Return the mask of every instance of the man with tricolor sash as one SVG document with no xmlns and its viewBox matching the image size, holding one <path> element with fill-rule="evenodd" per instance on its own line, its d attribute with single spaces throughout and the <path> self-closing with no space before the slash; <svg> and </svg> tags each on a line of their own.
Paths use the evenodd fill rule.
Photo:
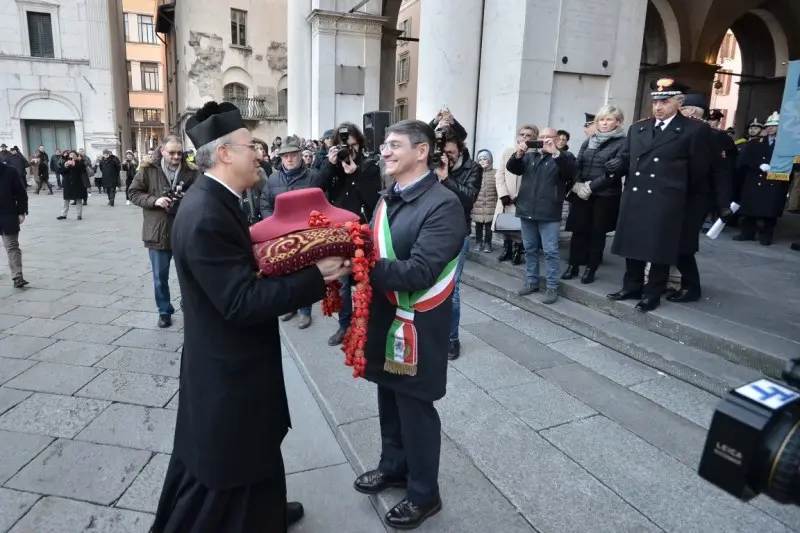
<svg viewBox="0 0 800 533">
<path fill-rule="evenodd" d="M 467 232 L 463 209 L 457 195 L 443 185 L 428 165 L 434 142 L 434 130 L 421 121 L 402 121 L 390 127 L 380 151 L 388 173 L 396 182 L 381 198 L 372 221 L 374 242 L 379 258 L 371 273 L 370 282 L 373 292 L 365 354 L 367 359 L 366 378 L 377 384 L 382 449 L 379 465 L 355 479 L 354 488 L 363 494 L 377 494 L 390 487 L 406 487 L 408 495 L 387 513 L 385 520 L 390 527 L 413 530 L 442 508 L 438 480 L 441 441 L 441 423 L 433 402 L 445 396 L 448 364 L 447 356 L 457 260 Z"/>
</svg>

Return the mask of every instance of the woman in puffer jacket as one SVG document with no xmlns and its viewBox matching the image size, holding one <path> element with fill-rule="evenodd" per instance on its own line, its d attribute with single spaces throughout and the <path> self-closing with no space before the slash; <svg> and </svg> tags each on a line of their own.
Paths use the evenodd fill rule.
<svg viewBox="0 0 800 533">
<path fill-rule="evenodd" d="M 584 141 L 577 156 L 578 172 L 567 198 L 571 206 L 565 230 L 572 232 L 570 250 L 569 267 L 560 279 L 569 280 L 577 276 L 581 265 L 587 265 L 580 282 L 588 284 L 595 280 L 595 274 L 602 259 L 607 233 L 615 230 L 619 211 L 622 188 L 622 179 L 627 171 L 622 155 L 625 142 L 625 131 L 622 127 L 624 119 L 622 111 L 615 106 L 605 105 L 596 114 L 596 131 Z"/>
<path fill-rule="evenodd" d="M 493 156 L 489 150 L 484 149 L 479 151 L 477 155 L 477 162 L 483 169 L 483 173 L 481 185 L 476 201 L 473 206 L 472 219 L 475 223 L 476 251 L 492 253 L 492 226 L 495 209 L 498 199 L 495 176 L 496 171 L 493 167 Z"/>
</svg>

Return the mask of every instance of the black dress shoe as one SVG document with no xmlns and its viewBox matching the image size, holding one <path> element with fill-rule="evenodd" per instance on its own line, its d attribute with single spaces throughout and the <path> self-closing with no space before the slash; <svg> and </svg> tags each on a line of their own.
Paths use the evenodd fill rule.
<svg viewBox="0 0 800 533">
<path fill-rule="evenodd" d="M 460 356 L 460 340 L 452 340 L 449 342 L 448 353 L 448 360 L 452 361 L 458 359 Z"/>
<path fill-rule="evenodd" d="M 166 328 L 171 326 L 172 324 L 172 319 L 170 315 L 166 314 L 164 315 L 160 315 L 158 321 L 158 327 L 161 328 Z"/>
<path fill-rule="evenodd" d="M 565 272 L 561 275 L 561 280 L 570 280 L 574 278 L 578 275 L 579 271 L 579 265 L 570 265 Z"/>
<path fill-rule="evenodd" d="M 660 304 L 660 297 L 651 297 L 647 298 L 644 298 L 639 301 L 635 307 L 635 309 L 644 312 L 648 312 L 656 309 Z"/>
<path fill-rule="evenodd" d="M 607 295 L 607 299 L 608 298 L 615 301 L 620 301 L 638 299 L 642 298 L 642 291 L 627 291 L 623 289 L 617 292 L 613 293 Z"/>
<path fill-rule="evenodd" d="M 403 530 L 410 530 L 418 527 L 428 518 L 439 512 L 442 508 L 442 503 L 440 498 L 427 505 L 421 506 L 417 506 L 405 498 L 396 505 L 386 514 L 385 521 L 387 525 L 393 528 Z"/>
<path fill-rule="evenodd" d="M 377 469 L 364 473 L 355 480 L 354 485 L 355 490 L 361 493 L 370 495 L 377 494 L 389 488 L 395 487 L 402 488 L 407 487 L 407 477 L 389 476 Z"/>
<path fill-rule="evenodd" d="M 682 289 L 666 297 L 666 299 L 671 302 L 678 303 L 686 303 L 693 302 L 697 301 L 701 299 L 701 294 L 699 291 L 686 289 Z"/>
<path fill-rule="evenodd" d="M 581 283 L 584 284 L 590 284 L 594 282 L 595 280 L 595 274 L 596 270 L 587 268 L 584 272 L 583 276 L 581 278 Z"/>
<path fill-rule="evenodd" d="M 796 251 L 800 251 L 800 242 L 795 242 L 797 243 L 792 243 L 790 246 L 791 250 Z"/>
<path fill-rule="evenodd" d="M 298 502 L 287 502 L 286 509 L 287 526 L 291 526 L 292 524 L 296 523 L 303 518 L 304 514 L 304 509 L 302 503 Z"/>
<path fill-rule="evenodd" d="M 773 243 L 773 238 L 771 234 L 761 234 L 759 240 L 760 244 L 764 246 L 769 246 Z"/>
<path fill-rule="evenodd" d="M 516 266 L 522 264 L 524 260 L 523 253 L 523 249 L 521 245 L 515 245 L 511 260 L 511 263 Z"/>
</svg>

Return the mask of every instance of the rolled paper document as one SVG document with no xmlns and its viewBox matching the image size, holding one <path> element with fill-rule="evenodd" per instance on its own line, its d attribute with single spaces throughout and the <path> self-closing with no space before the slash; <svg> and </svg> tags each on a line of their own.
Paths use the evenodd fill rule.
<svg viewBox="0 0 800 533">
<path fill-rule="evenodd" d="M 726 224 L 720 216 L 706 234 L 706 236 L 712 240 L 718 238 Z M 730 206 L 731 213 L 735 213 L 740 207 L 740 205 L 733 201 Z"/>
</svg>

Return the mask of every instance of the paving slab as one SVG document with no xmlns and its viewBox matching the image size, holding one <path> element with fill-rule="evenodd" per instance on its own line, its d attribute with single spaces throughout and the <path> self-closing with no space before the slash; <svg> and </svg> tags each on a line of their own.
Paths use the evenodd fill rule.
<svg viewBox="0 0 800 533">
<path fill-rule="evenodd" d="M 139 474 L 130 486 L 116 503 L 115 507 L 155 514 L 170 458 L 167 454 L 156 454 Z"/>
<path fill-rule="evenodd" d="M 533 533 L 537 531 L 527 522 L 517 509 L 479 469 L 468 455 L 452 442 L 447 436 L 443 435 L 442 442 L 439 481 L 443 504 L 442 511 L 424 523 L 417 531 L 428 533 L 483 533 L 492 532 L 515 533 Z M 342 425 L 339 429 L 341 439 L 345 444 L 345 450 L 354 466 L 355 475 L 376 467 L 380 454 L 380 430 L 377 416 Z M 405 493 L 398 489 L 391 489 L 373 498 L 381 516 L 402 499 Z M 361 496 L 366 502 L 371 498 Z"/>
<path fill-rule="evenodd" d="M 480 387 L 487 390 L 521 384 L 535 379 L 535 374 L 474 335 L 465 331 L 460 336 L 462 356 L 450 364 L 474 383 Z"/>
<path fill-rule="evenodd" d="M 109 309 L 114 309 L 127 311 L 156 312 L 156 306 L 153 298 L 125 297 L 113 303 L 108 306 Z"/>
<path fill-rule="evenodd" d="M 173 351 L 177 351 L 183 343 L 183 333 L 159 330 L 161 331 L 138 329 L 133 329 L 124 335 L 113 341 L 113 343 L 122 346 L 126 346 L 147 349 Z"/>
<path fill-rule="evenodd" d="M 54 497 L 47 497 L 38 501 L 30 511 L 13 527 L 9 533 L 79 533 L 89 531 L 93 533 L 148 533 L 153 521 L 153 516 L 145 513 L 110 508 L 77 501 Z"/>
<path fill-rule="evenodd" d="M 0 385 L 1 385 L 12 379 L 22 373 L 36 364 L 35 362 L 23 359 L 15 359 L 3 357 L 0 357 Z"/>
<path fill-rule="evenodd" d="M 65 438 L 72 438 L 109 406 L 111 402 L 41 393 L 35 393 L 8 411 L 0 417 L 0 429 Z"/>
<path fill-rule="evenodd" d="M 0 532 L 5 533 L 31 508 L 40 497 L 38 494 L 18 491 L 2 488 L 0 488 Z"/>
<path fill-rule="evenodd" d="M 177 352 L 134 348 L 128 347 L 111 347 L 116 349 L 94 365 L 98 367 L 172 377 L 179 378 L 181 354 Z"/>
<path fill-rule="evenodd" d="M 563 354 L 569 358 L 626 387 L 638 384 L 647 381 L 664 377 L 664 374 L 635 361 L 598 343 L 583 338 L 550 343 L 549 347 Z"/>
<path fill-rule="evenodd" d="M 176 412 L 171 410 L 152 408 L 118 403 L 112 405 L 75 437 L 79 440 L 145 450 L 162 453 L 171 453 L 173 442 L 176 418 Z"/>
<path fill-rule="evenodd" d="M 465 327 L 469 332 L 531 371 L 536 371 L 543 368 L 547 368 L 561 364 L 570 364 L 572 360 L 514 328 L 496 320 L 489 322 L 480 322 Z"/>
<path fill-rule="evenodd" d="M 475 324 L 492 322 L 494 319 L 486 314 L 485 314 L 478 309 L 467 304 L 462 299 L 461 308 L 461 312 L 459 324 L 462 327 Z"/>
<path fill-rule="evenodd" d="M 76 306 L 106 307 L 121 299 L 121 296 L 100 294 L 92 293 L 74 292 L 65 297 L 62 298 L 58 301 L 63 304 L 68 304 Z"/>
<path fill-rule="evenodd" d="M 82 282 L 71 288 L 77 292 L 95 294 L 111 295 L 118 291 L 120 288 L 119 284 L 111 283 Z"/>
<path fill-rule="evenodd" d="M 102 325 L 107 324 L 114 320 L 123 314 L 122 311 L 99 307 L 79 306 L 60 316 L 58 319 L 89 324 L 95 324 Z"/>
<path fill-rule="evenodd" d="M 519 385 L 489 391 L 490 396 L 532 428 L 537 431 L 595 415 L 596 411 L 582 402 L 546 380 L 536 376 L 535 380 Z"/>
<path fill-rule="evenodd" d="M 36 275 L 30 278 L 30 284 L 27 288 L 34 289 L 44 289 L 67 290 L 71 290 L 71 288 L 82 283 L 78 281 L 54 277 L 50 278 Z"/>
<path fill-rule="evenodd" d="M 10 335 L 0 340 L 0 356 L 4 357 L 13 358 L 25 359 L 52 344 L 56 342 L 54 339 L 50 339 L 26 336 L 18 335 Z"/>
<path fill-rule="evenodd" d="M 374 533 L 386 531 L 381 519 L 376 512 L 369 499 L 352 489 L 354 474 L 350 464 L 341 464 L 287 475 L 287 494 L 291 501 L 314 502 L 314 506 L 307 506 L 305 516 L 296 526 L 289 529 L 289 533 L 323 533 L 327 532 Z"/>
<path fill-rule="evenodd" d="M 93 273 L 91 272 L 74 271 L 70 272 L 64 273 L 64 278 L 78 281 L 82 281 L 100 283 L 107 283 L 121 279 L 119 276 L 107 274 Z"/>
<path fill-rule="evenodd" d="M 124 335 L 130 328 L 108 325 L 77 323 L 57 333 L 52 337 L 56 339 L 78 341 L 100 344 L 110 344 Z"/>
<path fill-rule="evenodd" d="M 30 360 L 48 361 L 76 365 L 91 366 L 113 351 L 117 347 L 106 344 L 99 344 L 86 342 L 65 340 L 60 340 L 31 355 Z"/>
<path fill-rule="evenodd" d="M 557 446 L 604 483 L 667 531 L 693 532 L 724 531 L 753 531 L 790 532 L 791 530 L 773 518 L 749 505 L 744 504 L 704 481 L 697 473 L 605 417 L 594 417 L 561 426 L 541 433 L 545 438 Z M 605 443 L 598 447 L 597 442 Z"/>
<path fill-rule="evenodd" d="M 0 314 L 0 331 L 5 331 L 15 326 L 20 323 L 28 319 L 23 316 L 19 316 L 8 314 Z"/>
<path fill-rule="evenodd" d="M 12 388 L 40 392 L 46 392 L 57 394 L 72 395 L 100 374 L 103 370 L 87 367 L 47 362 L 40 362 L 6 383 L 5 385 Z"/>
<path fill-rule="evenodd" d="M 59 302 L 37 302 L 15 301 L 6 301 L 0 300 L 0 313 L 11 315 L 18 315 L 24 317 L 49 318 L 55 318 L 60 316 L 74 308 L 74 305 L 66 304 Z"/>
<path fill-rule="evenodd" d="M 54 439 L 50 437 L 14 432 L 0 430 L 0 474 L 0 486 L 14 475 L 27 464 L 51 443 Z M 1 527 L 0 531 L 4 531 Z"/>
<path fill-rule="evenodd" d="M 659 379 L 649 381 L 630 387 L 633 391 L 705 428 L 709 428 L 713 414 L 720 402 L 719 398 L 689 384 L 671 377 L 664 377 Z"/>
<path fill-rule="evenodd" d="M 118 499 L 150 459 L 150 452 L 69 440 L 57 440 L 6 483 L 7 487 L 21 490 L 71 498 L 107 505 Z"/>
<path fill-rule="evenodd" d="M 659 530 L 642 514 L 531 429 L 487 394 L 456 373 L 450 373 L 447 396 L 439 402 L 443 430 L 473 461 L 489 479 L 512 503 L 536 529 L 542 531 L 642 532 Z M 546 490 L 530 480 L 546 480 Z"/>
<path fill-rule="evenodd" d="M 154 291 L 152 278 L 148 279 L 132 280 L 124 286 L 118 288 L 118 290 L 113 294 L 127 298 L 141 298 L 143 294 L 152 294 Z M 170 282 L 170 287 L 172 288 L 177 286 L 176 280 Z"/>
<path fill-rule="evenodd" d="M 167 409 L 176 410 L 178 409 L 179 399 L 179 392 L 177 392 L 165 407 Z"/>
<path fill-rule="evenodd" d="M 178 379 L 159 375 L 113 370 L 105 370 L 102 374 L 82 388 L 76 395 L 79 396 L 153 407 L 163 407 L 178 390 Z"/>
<path fill-rule="evenodd" d="M 26 391 L 21 391 L 4 387 L 0 387 L 0 416 L 4 413 L 30 396 L 33 393 Z"/>
<path fill-rule="evenodd" d="M 542 369 L 539 374 L 591 407 L 670 455 L 691 468 L 695 468 L 699 463 L 706 437 L 706 431 L 699 426 L 632 391 L 619 385 L 579 364 Z"/>
<path fill-rule="evenodd" d="M 138 311 L 128 311 L 110 323 L 114 325 L 134 328 L 156 330 L 160 329 L 158 325 L 159 315 L 157 312 Z M 175 313 L 172 318 L 173 322 L 172 329 L 177 330 L 183 326 L 183 315 L 180 313 Z"/>
<path fill-rule="evenodd" d="M 59 301 L 63 302 L 65 298 L 71 294 L 69 291 L 45 289 L 39 289 L 31 288 L 15 292 L 7 297 L 9 299 L 33 302 L 50 302 Z"/>
<path fill-rule="evenodd" d="M 346 459 L 324 417 L 293 360 L 284 360 L 284 374 L 291 417 L 293 422 L 292 427 L 282 445 L 286 474 L 346 463 Z"/>
</svg>

